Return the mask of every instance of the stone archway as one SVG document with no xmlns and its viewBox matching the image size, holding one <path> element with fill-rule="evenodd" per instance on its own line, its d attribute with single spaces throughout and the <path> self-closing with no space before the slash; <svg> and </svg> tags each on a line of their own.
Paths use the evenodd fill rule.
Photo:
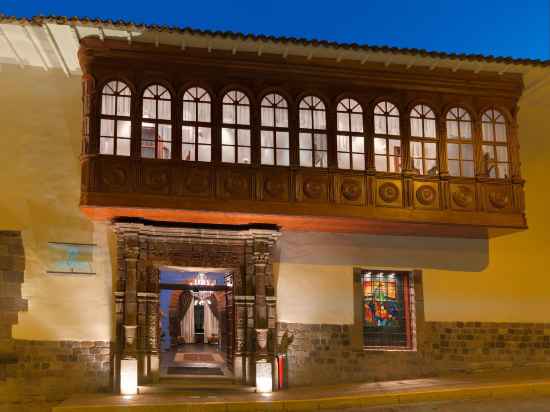
<svg viewBox="0 0 550 412">
<path fill-rule="evenodd" d="M 202 267 L 216 267 L 231 268 L 233 272 L 233 371 L 237 383 L 256 385 L 256 366 L 259 362 L 264 375 L 267 365 L 275 381 L 277 376 L 273 361 L 276 350 L 276 303 L 271 258 L 273 247 L 280 234 L 277 228 L 272 226 L 190 226 L 157 222 L 121 220 L 113 223 L 117 239 L 117 274 L 114 294 L 116 327 L 114 376 L 115 390 L 125 393 L 132 392 L 128 385 L 155 383 L 159 377 L 159 268 L 165 266 Z"/>
</svg>

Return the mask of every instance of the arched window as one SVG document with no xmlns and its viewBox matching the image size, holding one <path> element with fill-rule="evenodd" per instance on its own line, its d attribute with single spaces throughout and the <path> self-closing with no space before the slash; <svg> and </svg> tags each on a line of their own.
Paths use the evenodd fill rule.
<svg viewBox="0 0 550 412">
<path fill-rule="evenodd" d="M 261 164 L 285 166 L 289 166 L 289 143 L 288 106 L 287 102 L 282 96 L 273 93 L 265 96 L 261 102 Z"/>
<path fill-rule="evenodd" d="M 168 90 L 160 85 L 151 85 L 143 92 L 143 104 L 141 130 L 141 157 L 146 158 L 171 159 L 171 138 L 172 134 L 171 117 L 171 96 Z"/>
<path fill-rule="evenodd" d="M 327 150 L 326 110 L 324 104 L 318 97 L 312 96 L 306 96 L 300 101 L 299 108 L 299 158 L 300 166 L 324 168 L 328 167 Z"/>
<path fill-rule="evenodd" d="M 183 99 L 182 138 L 182 159 L 189 161 L 197 161 L 211 162 L 211 148 L 212 144 L 211 135 L 211 98 L 207 91 L 199 87 L 191 87 L 184 92 Z"/>
<path fill-rule="evenodd" d="M 456 107 L 451 109 L 447 112 L 446 119 L 447 147 L 449 175 L 454 176 L 472 177 L 475 175 L 474 168 L 474 155 L 472 139 L 472 123 L 471 118 L 468 112 L 461 108 Z"/>
<path fill-rule="evenodd" d="M 400 134 L 400 121 L 398 108 L 390 102 L 382 101 L 375 106 L 374 111 L 374 134 L 375 170 L 383 172 L 392 172 L 397 173 L 401 172 L 402 162 L 402 154 Z"/>
<path fill-rule="evenodd" d="M 365 170 L 365 141 L 363 123 L 363 111 L 361 106 L 355 99 L 345 98 L 340 101 L 337 106 L 337 151 L 338 167 L 342 169 Z"/>
<path fill-rule="evenodd" d="M 114 154 L 122 156 L 130 156 L 131 138 L 131 121 L 130 117 L 131 105 L 131 92 L 127 85 L 123 82 L 115 80 L 108 83 L 103 87 L 101 98 L 100 137 L 100 146 L 99 150 L 100 154 Z"/>
<path fill-rule="evenodd" d="M 222 102 L 223 107 L 222 130 L 222 162 L 250 164 L 251 162 L 250 115 L 250 103 L 248 98 L 244 93 L 237 90 L 233 90 L 226 93 Z"/>
<path fill-rule="evenodd" d="M 437 143 L 436 126 L 435 115 L 432 109 L 425 105 L 421 104 L 416 106 L 412 109 L 410 114 L 411 136 L 410 147 L 412 166 L 420 174 L 433 176 L 438 174 L 438 166 Z"/>
<path fill-rule="evenodd" d="M 495 178 L 506 178 L 510 176 L 509 165 L 509 159 L 507 141 L 506 121 L 503 115 L 498 110 L 490 109 L 483 113 L 482 118 L 482 145 L 483 163 L 482 170 L 489 176 Z"/>
</svg>

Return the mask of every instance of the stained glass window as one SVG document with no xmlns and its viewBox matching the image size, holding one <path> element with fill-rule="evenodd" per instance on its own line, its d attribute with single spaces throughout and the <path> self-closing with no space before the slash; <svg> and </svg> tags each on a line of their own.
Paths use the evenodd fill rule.
<svg viewBox="0 0 550 412">
<path fill-rule="evenodd" d="M 410 291 L 409 286 L 409 273 L 403 273 L 383 271 L 365 271 L 362 275 L 364 315 L 364 345 L 368 347 L 410 347 L 409 330 L 410 315 L 409 302 Z"/>
</svg>

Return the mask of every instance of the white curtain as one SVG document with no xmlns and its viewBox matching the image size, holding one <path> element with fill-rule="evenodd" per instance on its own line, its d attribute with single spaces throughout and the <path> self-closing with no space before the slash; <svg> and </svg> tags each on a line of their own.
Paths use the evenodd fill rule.
<svg viewBox="0 0 550 412">
<path fill-rule="evenodd" d="M 210 336 L 215 335 L 219 335 L 218 329 L 219 325 L 218 319 L 214 315 L 214 314 L 209 305 L 205 302 L 204 309 L 204 342 L 207 343 Z"/>
<path fill-rule="evenodd" d="M 195 331 L 194 308 L 194 298 L 193 298 L 189 307 L 185 315 L 180 324 L 181 331 L 181 335 L 184 339 L 185 343 L 195 343 Z"/>
</svg>

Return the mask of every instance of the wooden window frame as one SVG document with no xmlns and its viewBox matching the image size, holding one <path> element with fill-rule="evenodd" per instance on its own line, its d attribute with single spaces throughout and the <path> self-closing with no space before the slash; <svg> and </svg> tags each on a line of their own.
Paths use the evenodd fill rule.
<svg viewBox="0 0 550 412">
<path fill-rule="evenodd" d="M 403 163 L 404 159 L 403 152 L 403 141 L 401 137 L 401 118 L 399 108 L 390 101 L 384 100 L 376 103 L 376 104 L 373 110 L 373 159 L 376 172 L 387 173 L 401 173 L 403 169 Z M 397 118 L 399 130 L 399 134 L 395 135 L 389 134 L 389 124 L 388 117 Z M 376 131 L 376 116 L 380 117 L 384 117 L 386 132 L 386 134 L 378 133 Z M 390 141 L 399 141 L 400 153 L 398 157 L 389 153 Z M 376 145 L 374 142 L 375 139 L 385 139 L 385 154 L 376 153 Z M 386 170 L 380 170 L 376 169 L 376 156 L 384 156 L 386 161 Z M 393 158 L 399 158 L 399 166 L 398 170 L 392 172 L 390 169 L 390 165 Z M 384 113 L 380 114 L 375 113 L 376 108 L 379 108 Z M 397 111 L 397 115 L 393 115 L 391 114 L 393 110 Z M 392 109 L 388 110 L 388 105 L 392 105 Z M 384 103 L 384 107 L 380 106 Z"/>
<path fill-rule="evenodd" d="M 509 134 L 510 127 L 506 117 L 502 112 L 502 111 L 496 108 L 490 108 L 483 111 L 481 115 L 481 137 L 480 141 L 481 149 L 481 161 L 480 166 L 485 177 L 502 180 L 505 179 L 510 179 L 512 171 L 511 152 L 509 142 L 511 141 Z M 496 140 L 496 125 L 501 123 L 504 127 L 504 134 L 505 140 L 504 142 Z M 497 147 L 505 147 L 507 154 L 505 162 L 497 160 Z M 492 129 L 493 139 L 491 140 L 485 140 L 484 124 L 490 124 Z M 494 157 L 488 163 L 484 156 L 484 147 L 486 146 L 491 147 Z M 500 170 L 498 166 L 503 164 L 507 165 L 508 176 L 500 176 Z M 490 176 L 490 164 L 494 164 L 495 176 Z M 491 113 L 491 117 L 489 121 L 484 120 L 485 115 L 490 112 Z M 498 122 L 496 114 L 502 118 L 503 122 Z"/>
<path fill-rule="evenodd" d="M 446 143 L 445 152 L 447 159 L 447 168 L 450 176 L 456 178 L 460 177 L 471 178 L 475 178 L 476 168 L 475 155 L 474 122 L 469 111 L 459 106 L 456 106 L 449 109 L 446 114 L 444 119 L 445 125 Z M 458 145 L 458 159 L 449 159 L 449 144 L 454 144 Z M 457 122 L 458 137 L 450 137 L 448 125 L 449 122 Z M 459 174 L 455 175 L 451 174 L 449 165 L 451 161 L 459 161 Z M 470 138 L 468 139 L 464 138 L 461 129 L 461 124 L 470 123 Z M 470 145 L 472 149 L 472 159 L 463 159 L 463 146 L 467 145 Z M 464 165 L 465 161 L 471 163 L 473 168 L 473 174 L 467 177 L 464 173 Z M 457 110 L 456 117 L 452 118 L 449 118 L 453 110 Z"/>
<path fill-rule="evenodd" d="M 227 91 L 223 95 L 221 101 L 220 144 L 220 158 L 222 163 L 227 164 L 240 164 L 249 165 L 253 164 L 253 150 L 252 117 L 252 107 L 249 96 L 246 93 L 239 89 L 235 88 Z M 248 107 L 248 118 L 249 120 L 247 125 L 239 124 L 238 121 L 238 107 L 240 106 Z M 224 106 L 231 106 L 233 107 L 235 123 L 225 123 L 223 118 Z M 235 140 L 233 145 L 228 145 L 223 143 L 223 129 L 232 129 L 234 132 L 234 136 Z M 223 147 L 233 147 L 234 153 L 234 162 L 223 161 Z M 250 158 L 249 163 L 239 162 L 239 148 L 249 148 Z M 239 130 L 248 130 L 250 142 L 248 146 L 239 144 Z M 233 92 L 242 94 L 237 102 L 237 95 L 233 99 L 229 94 Z M 232 99 L 231 103 L 223 102 L 227 96 Z M 247 101 L 244 104 L 240 103 L 243 99 Z"/>
<path fill-rule="evenodd" d="M 409 112 L 410 134 L 410 139 L 409 143 L 410 147 L 409 152 L 411 167 L 414 170 L 414 159 L 421 159 L 422 163 L 422 170 L 417 172 L 422 176 L 439 176 L 440 170 L 439 147 L 439 140 L 437 128 L 437 117 L 433 109 L 427 104 L 420 103 L 413 106 Z M 420 119 L 422 127 L 422 136 L 414 136 L 412 130 L 412 119 Z M 432 120 L 434 124 L 435 137 L 426 137 L 426 120 Z M 426 154 L 426 145 L 431 143 L 435 145 L 435 158 L 427 157 Z M 421 157 L 414 157 L 412 148 L 414 143 L 421 143 Z M 432 175 L 427 172 L 430 170 L 426 168 L 426 161 L 435 161 L 436 173 Z M 428 112 L 416 110 L 420 107 L 427 108 Z M 413 111 L 419 114 L 419 116 L 413 116 Z M 430 112 L 433 117 L 427 117 Z"/>
<path fill-rule="evenodd" d="M 213 140 L 214 134 L 212 118 L 213 114 L 213 110 L 212 97 L 207 90 L 199 86 L 192 86 L 186 88 L 183 93 L 181 100 L 182 105 L 181 108 L 182 117 L 181 124 L 181 160 L 188 162 L 212 163 L 213 157 Z M 210 117 L 208 122 L 199 120 L 199 103 L 208 103 L 210 107 Z M 195 120 L 185 120 L 183 115 L 185 103 L 193 103 Z M 194 148 L 194 159 L 190 160 L 184 159 L 184 152 L 183 148 L 184 144 L 193 144 Z M 183 141 L 183 127 L 189 127 L 193 128 L 194 139 L 193 143 Z M 210 143 L 208 144 L 199 142 L 199 129 L 210 129 Z M 199 146 L 209 146 L 210 160 L 199 160 Z M 198 92 L 196 96 L 192 96 L 191 90 Z M 191 100 L 186 100 L 186 94 L 191 96 Z M 206 96 L 208 100 L 201 100 Z M 200 96 L 197 95 L 201 92 Z"/>
<path fill-rule="evenodd" d="M 104 155 L 109 155 L 126 157 L 130 157 L 132 154 L 132 136 L 133 126 L 132 105 L 133 101 L 132 96 L 132 91 L 127 83 L 119 79 L 115 79 L 107 82 L 103 85 L 99 102 L 99 119 L 98 142 L 99 144 L 98 153 Z M 103 113 L 103 95 L 110 96 L 114 96 L 115 100 L 115 111 L 114 115 L 106 114 Z M 130 110 L 128 116 L 118 114 L 118 100 L 122 97 L 130 99 Z M 101 133 L 101 120 L 109 120 L 113 121 L 113 136 L 103 136 Z M 119 137 L 117 125 L 119 121 L 126 121 L 130 123 L 129 137 Z M 101 138 L 113 138 L 113 153 L 101 153 Z M 129 150 L 129 155 L 118 154 L 117 152 L 119 140 L 128 140 Z M 108 86 L 113 92 L 113 94 L 106 94 L 105 91 Z M 116 90 L 115 90 L 110 86 L 114 81 Z M 123 94 L 121 93 L 128 89 L 128 95 Z M 125 86 L 121 89 L 117 86 L 120 84 Z"/>
<path fill-rule="evenodd" d="M 173 157 L 172 143 L 174 134 L 172 109 L 173 108 L 172 95 L 168 88 L 158 83 L 149 85 L 145 88 L 141 96 L 142 102 L 140 125 L 140 150 L 139 154 L 141 158 L 169 160 Z M 154 131 L 155 135 L 154 142 L 154 157 L 143 157 L 143 148 L 150 148 L 144 145 L 143 132 L 144 124 L 154 124 Z M 155 107 L 155 118 L 150 118 L 144 117 L 144 107 L 143 103 L 147 100 L 151 100 L 154 101 Z M 159 118 L 159 102 L 161 101 L 169 102 L 170 106 L 170 119 L 163 119 Z M 170 140 L 163 140 L 163 139 L 159 132 L 159 125 L 167 125 L 170 129 Z M 160 143 L 165 143 L 168 148 L 169 146 L 170 153 L 169 157 L 160 157 L 159 154 Z M 146 97 L 145 93 L 149 91 L 154 97 Z M 170 97 L 168 98 L 163 98 L 161 97 L 166 94 Z M 163 88 L 163 92 L 159 92 L 159 88 Z M 156 92 L 152 90 L 156 87 Z"/>
<path fill-rule="evenodd" d="M 327 109 L 323 99 L 315 95 L 308 95 L 301 98 L 298 104 L 298 166 L 301 167 L 308 168 L 327 169 L 329 165 L 328 124 Z M 323 112 L 325 127 L 324 129 L 315 129 L 314 112 Z M 301 128 L 301 119 L 302 111 L 307 111 L 309 116 L 311 117 L 311 121 L 312 129 Z M 315 148 L 315 135 L 324 135 L 325 137 L 326 150 L 319 150 Z M 301 151 L 309 151 L 312 155 L 312 166 L 302 165 L 301 162 Z M 324 152 L 326 155 L 326 166 L 315 166 L 315 160 L 317 152 Z M 300 138 L 302 133 L 311 135 L 311 148 L 302 148 Z M 305 101 L 309 98 L 318 99 L 318 102 L 313 105 L 313 100 L 311 105 Z M 302 108 L 301 106 L 303 102 L 309 106 L 306 108 Z M 323 108 L 321 109 L 316 108 L 320 104 Z"/>
<path fill-rule="evenodd" d="M 275 92 L 267 93 L 261 100 L 260 105 L 260 139 L 259 143 L 260 149 L 260 164 L 263 166 L 272 166 L 291 167 L 291 155 L 290 114 L 289 105 L 286 98 L 280 94 Z M 277 109 L 285 109 L 287 114 L 287 126 L 285 127 L 277 126 L 277 119 L 276 117 Z M 272 111 L 273 115 L 273 126 L 264 125 L 263 113 L 263 109 L 268 109 Z M 273 164 L 263 163 L 262 156 L 262 151 L 265 149 L 271 149 L 273 152 Z M 286 132 L 288 137 L 288 147 L 279 147 L 277 140 L 277 133 L 282 133 Z M 277 159 L 278 159 L 277 152 L 279 150 L 286 150 L 288 157 L 288 164 L 284 165 L 279 165 Z M 273 147 L 263 146 L 262 137 L 263 132 L 269 132 L 272 134 L 273 142 Z M 281 100 L 264 105 L 269 96 L 280 99 Z M 282 101 L 284 106 L 278 106 Z"/>
<path fill-rule="evenodd" d="M 339 100 L 336 105 L 336 161 L 338 169 L 343 170 L 365 171 L 368 167 L 367 160 L 367 146 L 364 122 L 364 111 L 362 105 L 355 99 L 346 97 Z M 361 120 L 361 132 L 352 131 L 352 114 L 360 114 Z M 360 137 L 363 142 L 363 152 L 353 152 L 353 143 L 354 137 Z M 338 140 L 340 136 L 346 137 L 349 149 L 349 151 L 344 151 L 338 150 Z M 339 163 L 339 154 L 345 154 L 349 155 L 349 168 L 342 168 Z M 338 118 L 339 114 L 345 114 L 348 125 L 348 130 L 340 130 Z M 359 169 L 354 168 L 353 155 L 360 155 L 363 159 L 363 168 Z M 349 106 L 349 107 L 343 111 L 338 109 L 344 104 L 346 100 Z M 359 108 L 359 111 L 354 111 L 355 108 Z M 354 106 L 351 108 L 352 102 Z"/>
</svg>

